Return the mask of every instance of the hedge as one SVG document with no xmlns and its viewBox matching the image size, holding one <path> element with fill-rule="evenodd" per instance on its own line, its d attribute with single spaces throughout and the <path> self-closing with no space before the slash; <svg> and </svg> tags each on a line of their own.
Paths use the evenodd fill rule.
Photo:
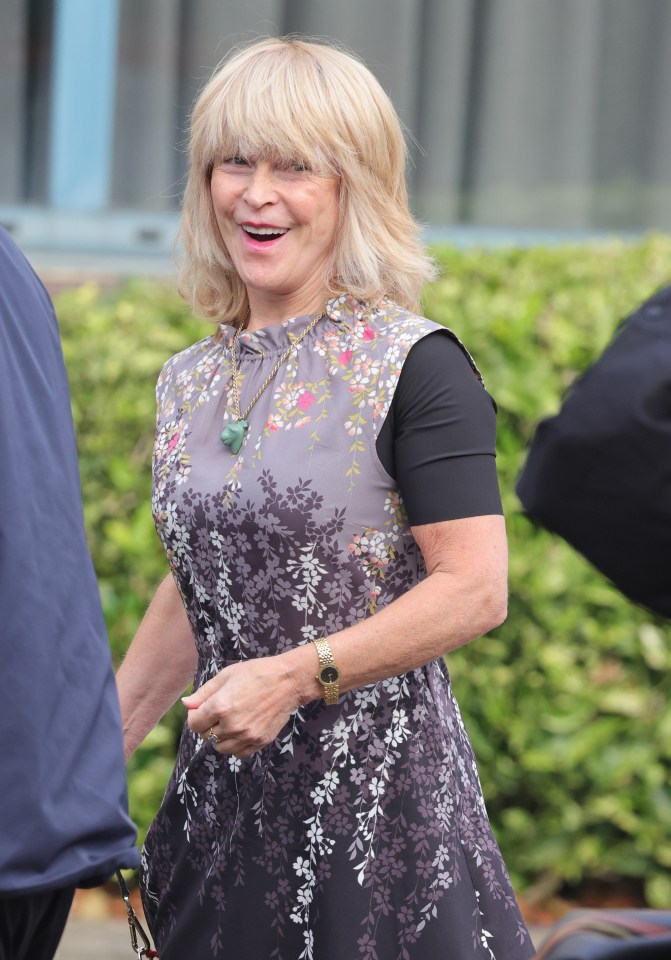
<svg viewBox="0 0 671 960">
<path fill-rule="evenodd" d="M 601 351 L 622 318 L 671 276 L 671 238 L 657 235 L 629 245 L 617 240 L 582 246 L 532 249 L 478 250 L 436 249 L 443 276 L 425 293 L 425 315 L 453 328 L 471 349 L 499 406 L 498 461 L 510 540 L 510 606 L 508 620 L 496 632 L 447 657 L 456 691 L 477 755 L 490 817 L 516 884 L 533 895 L 592 880 L 629 879 L 639 884 L 651 906 L 671 905 L 671 650 L 669 626 L 628 602 L 566 544 L 531 525 L 522 514 L 513 487 L 537 419 L 555 412 L 568 385 Z M 212 329 L 194 318 L 170 287 L 136 281 L 109 295 L 91 283 L 62 293 L 57 300 L 79 446 L 85 515 L 114 657 L 120 659 L 158 582 L 167 570 L 151 521 L 149 499 L 155 380 L 164 359 Z M 129 769 L 131 810 L 143 833 L 159 803 L 172 763 L 180 715 L 175 707 L 138 752 Z"/>
</svg>

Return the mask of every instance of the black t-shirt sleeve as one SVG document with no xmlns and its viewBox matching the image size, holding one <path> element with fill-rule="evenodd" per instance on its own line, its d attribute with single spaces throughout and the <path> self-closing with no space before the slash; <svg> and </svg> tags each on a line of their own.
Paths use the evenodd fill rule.
<svg viewBox="0 0 671 960">
<path fill-rule="evenodd" d="M 496 413 L 495 403 L 478 379 L 464 350 L 447 331 L 436 331 L 419 340 L 410 350 L 403 366 L 390 408 L 376 443 L 377 454 L 386 472 L 397 481 L 411 525 L 417 525 L 474 516 L 503 514 L 495 465 Z"/>
</svg>

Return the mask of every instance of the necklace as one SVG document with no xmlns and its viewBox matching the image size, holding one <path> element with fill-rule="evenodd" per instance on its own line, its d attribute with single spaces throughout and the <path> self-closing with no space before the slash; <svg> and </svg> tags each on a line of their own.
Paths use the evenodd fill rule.
<svg viewBox="0 0 671 960">
<path fill-rule="evenodd" d="M 227 446 L 234 455 L 239 452 L 249 427 L 248 418 L 252 409 L 275 376 L 279 369 L 306 336 L 326 314 L 325 310 L 316 317 L 290 345 L 276 363 L 243 413 L 240 408 L 239 375 L 236 354 L 236 346 L 239 334 L 246 328 L 242 326 L 237 329 L 231 344 L 232 389 L 234 420 L 225 425 L 220 437 L 222 443 Z"/>
</svg>

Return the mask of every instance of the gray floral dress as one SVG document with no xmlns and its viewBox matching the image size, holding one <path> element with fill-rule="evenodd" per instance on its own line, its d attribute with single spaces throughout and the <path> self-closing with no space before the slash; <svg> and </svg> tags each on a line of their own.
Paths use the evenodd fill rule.
<svg viewBox="0 0 671 960">
<path fill-rule="evenodd" d="M 145 911 L 162 960 L 218 958 L 265 960 L 480 960 L 523 960 L 534 953 L 486 814 L 475 762 L 443 661 L 439 659 L 419 669 L 344 694 L 334 707 L 317 700 L 296 712 L 274 742 L 248 759 L 218 755 L 210 744 L 184 727 L 176 766 L 143 850 L 142 886 Z M 374 308 L 345 296 L 329 302 L 326 315 L 296 349 L 251 412 L 249 432 L 237 457 L 218 438 L 231 413 L 230 345 L 233 330 L 227 326 L 169 360 L 159 378 L 153 501 L 155 522 L 187 610 L 199 654 L 196 687 L 230 663 L 275 654 L 354 624 L 401 595 L 425 576 L 422 557 L 411 534 L 398 489 L 377 458 L 375 445 L 409 349 L 437 326 L 388 302 Z M 311 318 L 303 317 L 238 337 L 243 410 L 288 344 L 304 330 Z"/>
</svg>

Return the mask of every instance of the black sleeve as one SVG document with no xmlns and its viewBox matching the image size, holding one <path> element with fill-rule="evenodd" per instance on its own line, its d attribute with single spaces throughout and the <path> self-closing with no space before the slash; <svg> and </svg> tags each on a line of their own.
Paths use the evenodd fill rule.
<svg viewBox="0 0 671 960">
<path fill-rule="evenodd" d="M 410 523 L 416 525 L 475 516 L 503 514 L 495 465 L 496 408 L 493 400 L 480 383 L 465 352 L 447 331 L 435 331 L 420 340 L 411 348 L 403 366 L 390 409 L 376 442 L 377 454 L 385 470 L 396 480 L 403 498 Z"/>
</svg>

